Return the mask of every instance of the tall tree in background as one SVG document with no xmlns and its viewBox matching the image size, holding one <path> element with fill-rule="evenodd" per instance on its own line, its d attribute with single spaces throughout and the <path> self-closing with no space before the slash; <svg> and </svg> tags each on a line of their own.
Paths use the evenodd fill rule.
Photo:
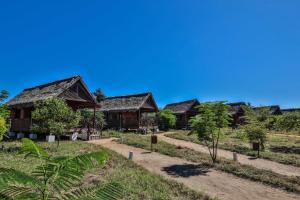
<svg viewBox="0 0 300 200">
<path fill-rule="evenodd" d="M 105 96 L 103 92 L 99 87 L 94 93 L 93 93 L 96 98 L 97 102 L 99 103 L 106 98 L 105 97 Z"/>
<path fill-rule="evenodd" d="M 9 95 L 8 91 L 4 90 L 1 90 L 0 93 L 0 102 L 4 101 L 8 96 Z"/>
<path fill-rule="evenodd" d="M 217 153 L 219 141 L 223 133 L 221 129 L 228 126 L 229 124 L 230 117 L 228 112 L 229 106 L 224 103 L 226 102 L 217 102 L 215 103 L 207 103 L 201 104 L 197 107 L 199 110 L 199 114 L 192 118 L 189 122 L 193 132 L 197 134 L 199 141 L 203 141 L 208 148 L 213 163 L 215 163 L 217 159 Z"/>
<path fill-rule="evenodd" d="M 0 93 L 0 141 L 4 140 L 3 139 L 3 138 L 7 132 L 8 128 L 7 121 L 9 117 L 9 112 L 7 104 L 2 104 L 3 101 L 8 97 L 9 93 L 5 90 L 1 90 Z"/>
</svg>

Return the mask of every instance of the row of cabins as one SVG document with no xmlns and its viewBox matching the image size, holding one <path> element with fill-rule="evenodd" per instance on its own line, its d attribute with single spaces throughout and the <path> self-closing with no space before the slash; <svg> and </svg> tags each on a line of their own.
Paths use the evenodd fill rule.
<svg viewBox="0 0 300 200">
<path fill-rule="evenodd" d="M 142 128 L 144 125 L 141 119 L 146 115 L 150 113 L 155 113 L 159 111 L 153 95 L 150 93 L 145 93 L 130 95 L 107 97 L 102 102 L 98 103 L 80 76 L 75 76 L 61 80 L 60 80 L 26 89 L 8 102 L 9 107 L 11 111 L 11 131 L 16 132 L 30 132 L 30 128 L 32 123 L 31 117 L 31 113 L 34 109 L 34 103 L 40 101 L 55 97 L 64 99 L 70 107 L 74 110 L 85 108 L 93 109 L 93 111 L 99 110 L 103 112 L 106 118 L 107 128 L 118 129 L 132 129 L 136 130 Z M 197 106 L 201 103 L 196 99 L 180 102 L 165 105 L 165 109 L 170 109 L 177 117 L 176 128 L 181 129 L 187 129 L 189 119 L 198 114 Z M 239 102 L 235 103 L 229 103 L 230 109 L 229 111 L 233 118 L 232 125 L 233 127 L 243 123 L 244 111 L 242 107 L 247 104 L 243 102 Z M 287 109 L 281 110 L 279 106 L 269 106 L 271 112 L 275 115 L 287 112 L 300 111 L 300 109 Z M 261 107 L 255 107 L 253 110 L 263 108 Z"/>
</svg>

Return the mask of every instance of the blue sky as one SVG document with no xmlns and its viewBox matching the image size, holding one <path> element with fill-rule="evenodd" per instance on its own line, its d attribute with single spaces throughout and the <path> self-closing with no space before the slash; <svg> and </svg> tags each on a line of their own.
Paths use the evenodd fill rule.
<svg viewBox="0 0 300 200">
<path fill-rule="evenodd" d="M 300 83 L 299 79 L 300 69 L 300 0 L 196 0 L 184 1 L 180 0 L 110 1 L 91 0 L 47 1 L 11 1 L 0 2 L 0 66 L 1 72 L 0 89 L 8 89 L 12 97 L 25 88 L 78 74 L 83 76 L 84 80 L 92 91 L 101 87 L 108 96 L 148 91 L 152 91 L 159 105 L 192 98 L 197 98 L 201 101 L 221 100 L 250 102 L 255 105 L 279 104 L 283 107 L 300 107 Z"/>
</svg>

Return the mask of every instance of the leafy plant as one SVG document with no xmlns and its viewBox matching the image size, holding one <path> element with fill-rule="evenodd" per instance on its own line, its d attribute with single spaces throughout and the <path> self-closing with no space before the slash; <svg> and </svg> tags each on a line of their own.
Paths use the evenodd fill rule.
<svg viewBox="0 0 300 200">
<path fill-rule="evenodd" d="M 260 146 L 258 149 L 258 156 L 259 158 L 259 153 L 260 147 L 263 151 L 265 148 L 265 143 L 267 139 L 266 130 L 263 128 L 259 126 L 255 125 L 247 125 L 245 129 L 246 134 L 249 141 L 253 143 L 258 143 Z"/>
<path fill-rule="evenodd" d="M 99 87 L 94 93 L 93 93 L 96 98 L 97 102 L 99 103 L 106 98 L 105 97 L 105 96 L 103 92 Z"/>
<path fill-rule="evenodd" d="M 286 113 L 279 117 L 276 123 L 276 128 L 280 130 L 283 130 L 288 132 L 293 131 L 300 131 L 300 112 L 292 112 L 290 113 Z"/>
<path fill-rule="evenodd" d="M 215 103 L 205 103 L 198 106 L 197 107 L 200 113 L 194 117 L 189 121 L 192 131 L 193 132 L 197 133 L 199 141 L 203 141 L 208 148 L 212 161 L 215 163 L 217 159 L 217 152 L 218 148 L 219 140 L 222 136 L 222 132 L 221 129 L 228 126 L 230 118 L 228 112 L 229 106 L 224 103 L 226 102 L 219 102 Z"/>
<path fill-rule="evenodd" d="M 108 159 L 108 154 L 104 152 L 94 152 L 80 155 L 73 157 L 51 157 L 46 151 L 29 139 L 22 139 L 23 144 L 21 152 L 25 154 L 25 158 L 29 156 L 35 157 L 39 159 L 42 164 L 34 170 L 30 175 L 14 169 L 0 168 L 0 198 L 5 199 L 35 199 L 39 200 L 58 199 L 84 199 L 101 199 L 114 200 L 122 197 L 122 187 L 116 183 L 111 183 L 100 186 L 100 185 L 92 187 L 80 187 L 81 181 L 85 174 L 85 171 L 94 167 L 104 165 Z"/>
<path fill-rule="evenodd" d="M 76 127 L 79 123 L 81 116 L 79 111 L 75 112 L 68 106 L 64 100 L 56 98 L 52 98 L 47 100 L 39 102 L 35 104 L 35 109 L 32 113 L 32 118 L 33 122 L 31 130 L 40 133 L 53 134 L 58 137 L 58 146 L 59 144 L 60 136 L 70 129 Z"/>
<path fill-rule="evenodd" d="M 3 139 L 3 138 L 7 131 L 7 126 L 4 118 L 0 116 L 0 143 Z"/>
<path fill-rule="evenodd" d="M 175 126 L 176 122 L 176 117 L 171 110 L 167 109 L 165 109 L 161 110 L 158 114 L 159 126 L 159 128 L 166 131 Z"/>
<path fill-rule="evenodd" d="M 88 129 L 88 133 L 90 134 L 92 133 L 91 129 L 93 128 L 94 122 L 95 124 L 95 129 L 100 131 L 102 134 L 102 131 L 104 127 L 106 124 L 103 113 L 99 111 L 96 111 L 95 116 L 93 111 L 89 109 L 85 109 L 81 110 L 81 125 L 86 128 Z"/>
</svg>

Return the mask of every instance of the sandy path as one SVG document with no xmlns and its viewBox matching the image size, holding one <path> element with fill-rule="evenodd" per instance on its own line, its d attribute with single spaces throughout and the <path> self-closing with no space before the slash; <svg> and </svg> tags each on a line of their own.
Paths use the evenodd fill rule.
<svg viewBox="0 0 300 200">
<path fill-rule="evenodd" d="M 281 174 L 289 176 L 300 176 L 300 168 L 290 165 L 286 165 L 272 161 L 271 161 L 264 159 L 248 159 L 251 157 L 242 154 L 238 154 L 238 162 L 242 164 L 244 164 L 251 165 L 257 168 L 262 169 L 270 170 L 279 174 Z M 193 150 L 209 154 L 207 147 L 202 145 L 191 142 L 186 141 L 172 138 L 164 136 L 164 134 L 158 134 L 159 139 L 164 141 L 175 145 L 184 147 L 189 148 Z M 229 159 L 233 159 L 233 154 L 231 151 L 221 150 L 223 149 L 218 149 L 218 156 L 220 156 Z"/>
<path fill-rule="evenodd" d="M 206 169 L 195 163 L 188 162 L 182 159 L 167 156 L 157 153 L 150 153 L 143 149 L 133 147 L 115 142 L 111 139 L 101 139 L 103 140 L 90 141 L 90 143 L 101 145 L 123 155 L 127 158 L 130 151 L 134 152 L 133 161 L 150 171 L 161 175 L 165 177 L 182 183 L 194 190 L 206 193 L 212 197 L 217 197 L 226 200 L 272 200 L 291 200 L 300 199 L 300 196 L 295 194 L 286 192 L 282 190 L 266 186 L 266 185 L 235 177 L 232 175 L 221 172 L 211 169 Z"/>
</svg>

